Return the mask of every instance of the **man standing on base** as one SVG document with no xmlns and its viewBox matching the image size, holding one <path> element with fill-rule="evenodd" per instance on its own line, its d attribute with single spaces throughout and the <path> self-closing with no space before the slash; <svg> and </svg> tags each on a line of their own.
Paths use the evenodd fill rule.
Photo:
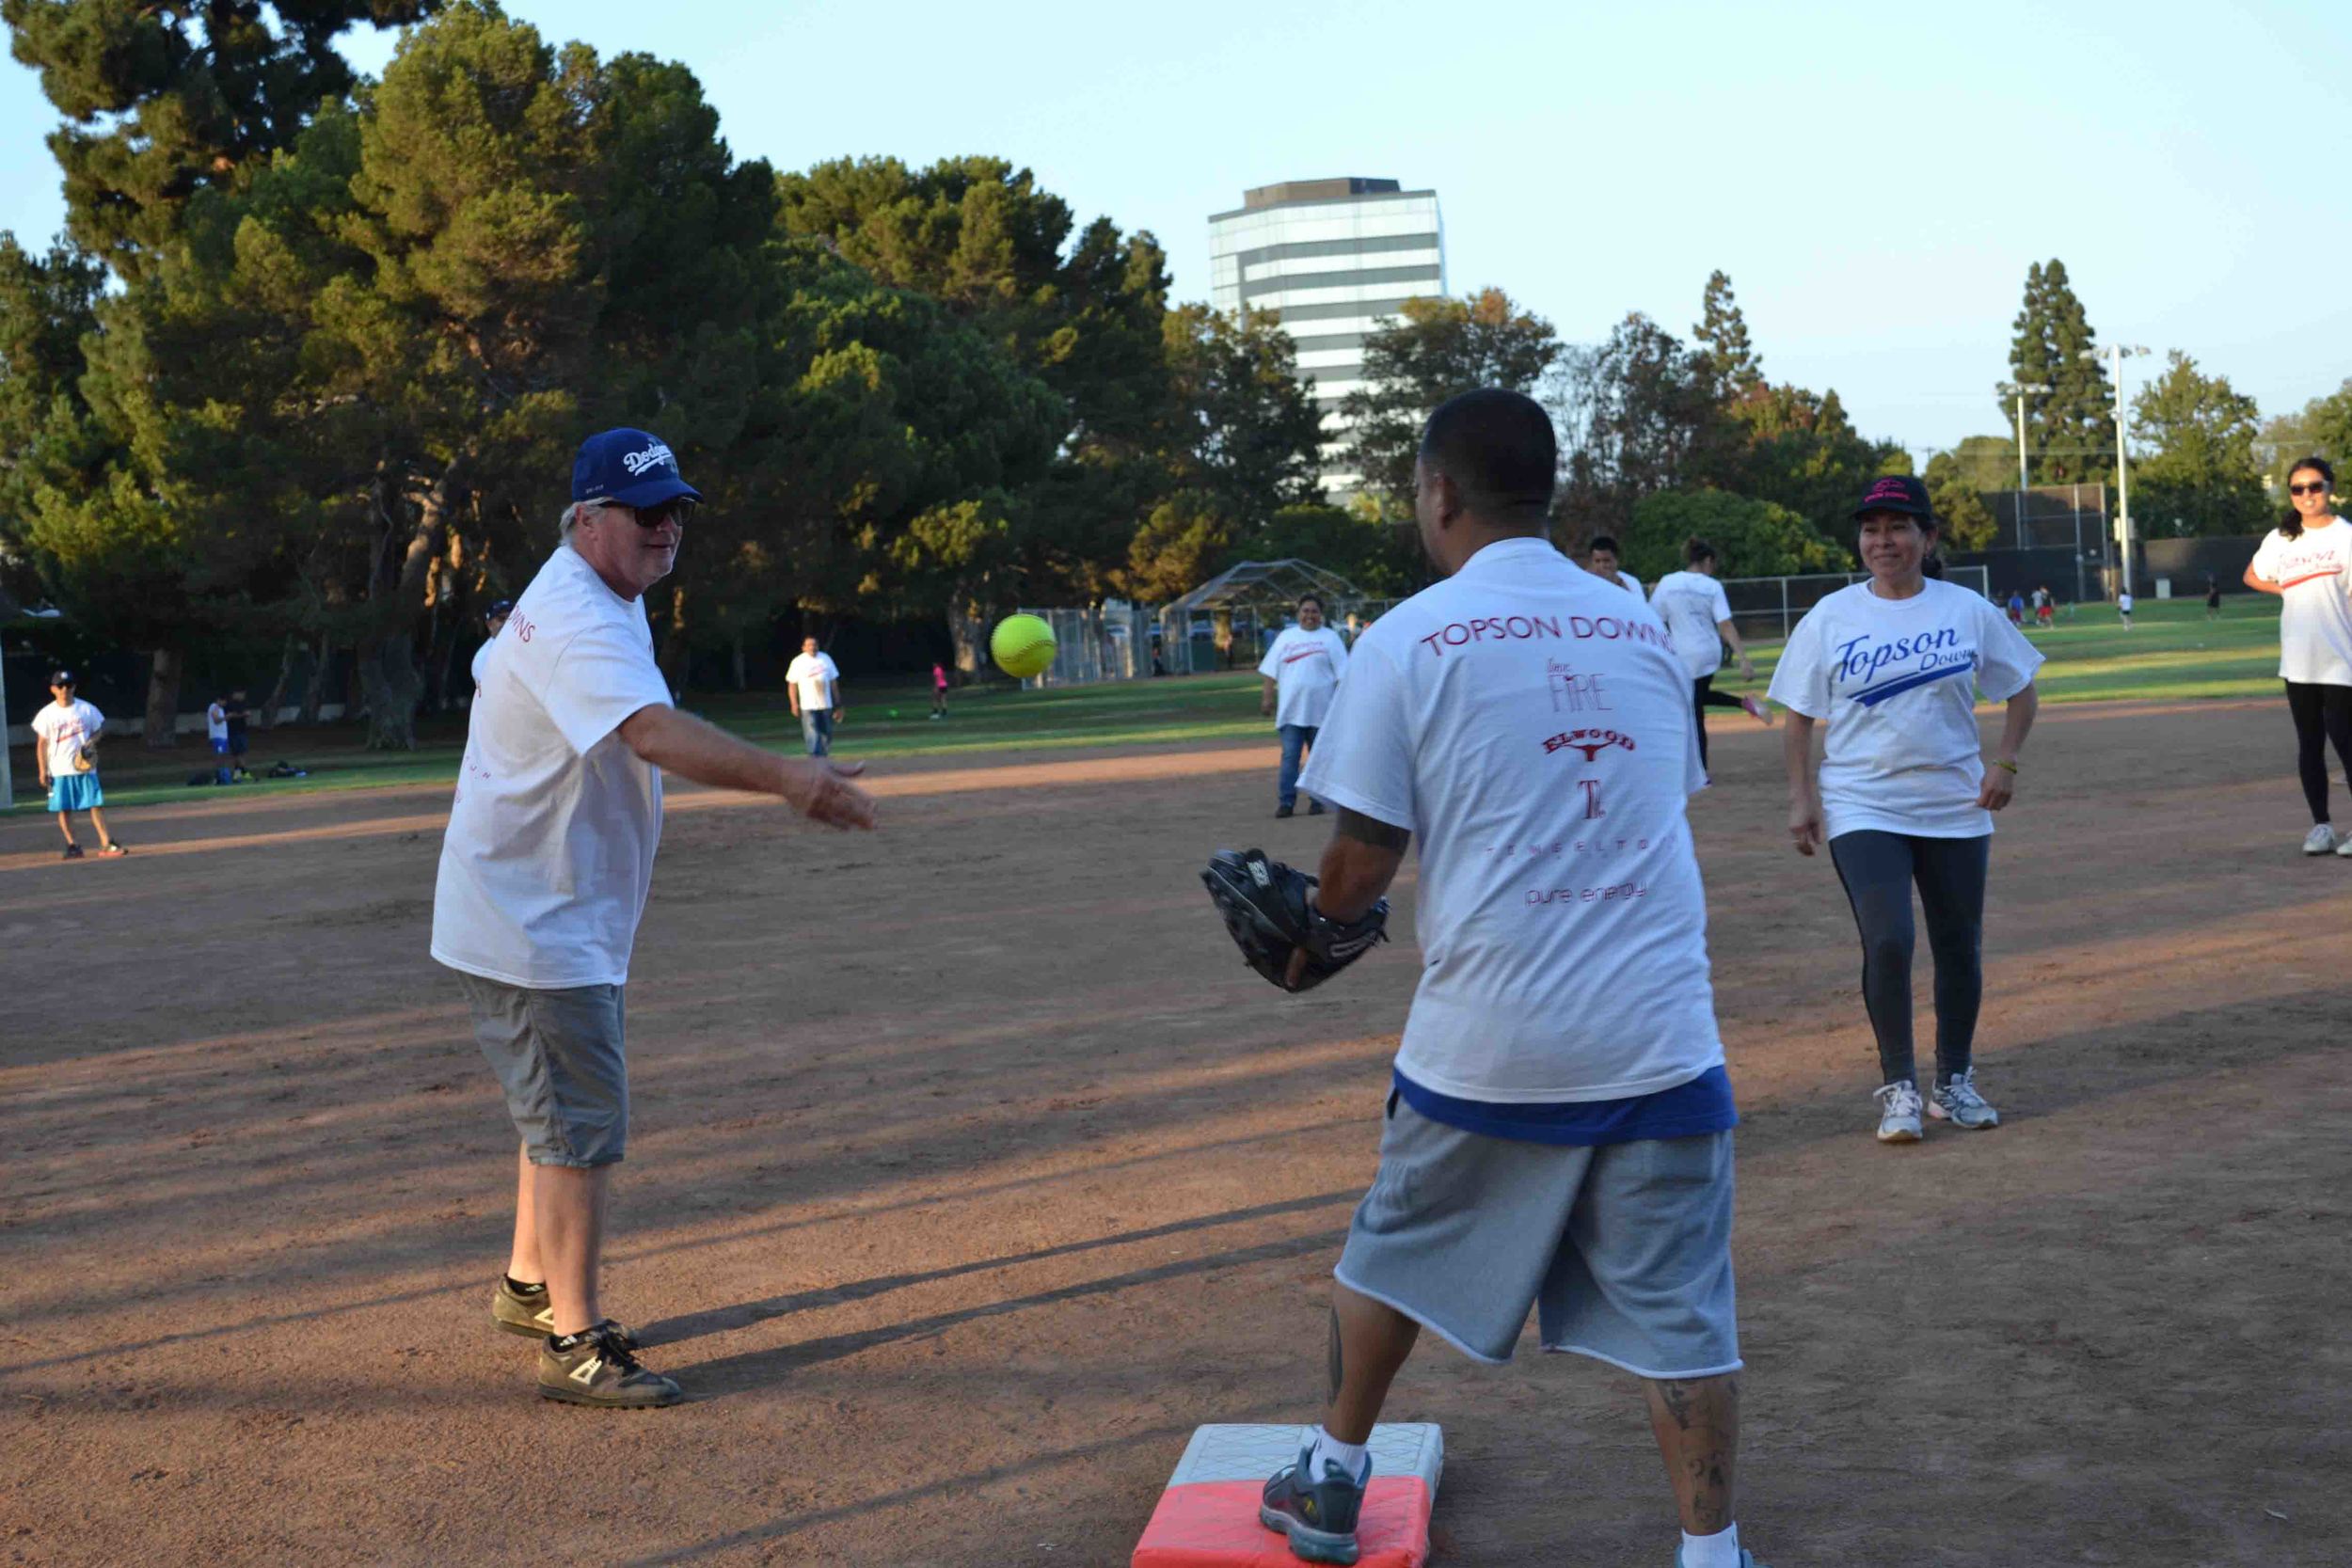
<svg viewBox="0 0 2352 1568">
<path fill-rule="evenodd" d="M 621 428 L 593 436 L 579 450 L 559 546 L 516 602 L 498 657 L 485 663 L 438 870 L 431 956 L 460 974 L 479 1043 L 499 1076 L 521 1142 L 513 1252 L 490 1304 L 496 1327 L 539 1339 L 539 1392 L 573 1403 L 624 1407 L 671 1404 L 683 1396 L 677 1384 L 639 1365 L 632 1335 L 600 1310 L 598 1278 L 609 1169 L 623 1157 L 628 1115 L 622 993 L 660 830 L 663 770 L 715 786 L 775 795 L 810 818 L 838 828 L 872 828 L 873 801 L 831 764 L 776 756 L 675 709 L 655 659 L 642 594 L 670 572 L 698 494 L 682 481 L 672 450 L 649 433 Z"/>
<path fill-rule="evenodd" d="M 1335 1269 L 1326 1412 L 1297 1459 L 1266 1482 L 1260 1517 L 1307 1560 L 1349 1564 L 1371 1465 L 1366 1447 L 1390 1386 L 1424 1325 L 1481 1362 L 1506 1361 L 1533 1306 L 1544 1348 L 1590 1355 L 1640 1376 L 1682 1522 L 1679 1568 L 1756 1568 L 1733 1523 L 1739 1356 L 1730 1254 L 1735 1113 L 1713 1012 L 1701 881 L 1684 810 L 1702 784 L 1685 671 L 1651 609 L 1558 553 L 1546 538 L 1556 442 L 1545 410 L 1520 394 L 1490 388 L 1451 400 L 1428 420 L 1416 465 L 1415 515 L 1442 581 L 1381 617 L 1359 641 L 1301 787 L 1339 810 L 1320 868 L 1319 916 L 1346 930 L 1367 918 L 1420 835 L 1418 930 L 1425 963 L 1394 1066 L 1379 1165 Z"/>
</svg>

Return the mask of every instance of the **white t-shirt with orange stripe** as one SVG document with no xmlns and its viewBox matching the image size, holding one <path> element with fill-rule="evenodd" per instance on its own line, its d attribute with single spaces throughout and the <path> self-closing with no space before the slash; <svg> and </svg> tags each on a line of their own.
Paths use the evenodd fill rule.
<svg viewBox="0 0 2352 1568">
<path fill-rule="evenodd" d="M 2293 540 L 2274 529 L 2252 558 L 2255 574 L 2282 586 L 2280 677 L 2293 683 L 2352 686 L 2352 524 L 2338 516 L 2324 528 L 2309 528 Z"/>
</svg>

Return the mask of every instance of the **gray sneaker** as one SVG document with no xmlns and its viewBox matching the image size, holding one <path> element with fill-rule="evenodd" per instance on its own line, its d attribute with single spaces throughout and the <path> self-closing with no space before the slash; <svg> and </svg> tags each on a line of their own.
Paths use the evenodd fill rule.
<svg viewBox="0 0 2352 1568">
<path fill-rule="evenodd" d="M 1922 1101 L 1912 1080 L 1901 1080 L 1883 1085 L 1874 1095 L 1881 1104 L 1882 1114 L 1876 1135 L 1881 1143 L 1904 1143 L 1919 1141 L 1922 1136 Z"/>
<path fill-rule="evenodd" d="M 2343 847 L 2330 824 L 2323 823 L 2312 827 L 2303 843 L 2302 851 L 2305 855 L 2316 856 L 2341 851 Z M 2344 843 L 2352 843 L 2352 839 L 2346 839 Z"/>
<path fill-rule="evenodd" d="M 605 1408 L 649 1408 L 672 1405 L 683 1399 L 683 1390 L 675 1381 L 644 1369 L 607 1324 L 599 1324 L 568 1349 L 558 1350 L 553 1339 L 543 1341 L 538 1369 L 539 1392 L 547 1399 Z"/>
<path fill-rule="evenodd" d="M 1999 1125 L 1998 1114 L 1978 1092 L 1973 1083 L 1974 1066 L 1932 1089 L 1929 1107 L 1930 1115 L 1967 1130 L 1984 1130 Z"/>
<path fill-rule="evenodd" d="M 544 1288 L 528 1295 L 514 1291 L 501 1275 L 489 1307 L 493 1326 L 501 1331 L 543 1340 L 554 1334 L 554 1319 L 550 1299 Z M 608 1319 L 600 1325 L 613 1331 L 625 1350 L 635 1351 L 640 1344 L 632 1330 L 615 1321 Z"/>
</svg>

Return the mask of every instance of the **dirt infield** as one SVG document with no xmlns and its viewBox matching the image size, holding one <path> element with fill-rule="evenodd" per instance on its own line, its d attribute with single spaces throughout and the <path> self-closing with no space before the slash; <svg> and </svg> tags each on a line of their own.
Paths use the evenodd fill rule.
<svg viewBox="0 0 2352 1568">
<path fill-rule="evenodd" d="M 0 1563 L 1120 1564 L 1196 1423 L 1310 1418 L 1320 1388 L 1327 1270 L 1374 1159 L 1387 1062 L 1416 971 L 1406 942 L 1308 998 L 1281 999 L 1238 964 L 1192 874 L 1220 842 L 1311 858 L 1325 824 L 1271 821 L 1271 748 L 891 769 L 881 835 L 827 836 L 741 799 L 677 792 L 629 994 L 636 1128 L 618 1183 L 609 1303 L 695 1398 L 666 1413 L 590 1413 L 533 1397 L 530 1344 L 488 1330 L 485 1297 L 504 1255 L 513 1142 L 452 982 L 423 954 L 443 797 L 423 789 L 123 811 L 127 860 L 59 863 L 47 818 L 0 823 Z M 1785 848 L 1776 735 L 1717 723 L 1718 786 L 1695 803 L 1725 1037 L 1743 1106 L 1739 1244 L 1747 1395 L 1742 1532 L 1774 1565 L 2315 1564 L 2352 1560 L 2352 1301 L 2351 860 L 2307 860 L 2282 706 L 2066 708 L 2047 716 L 1995 849 L 1980 1077 L 2009 1125 L 1879 1148 L 1851 931 L 1830 867 Z M 1446 1427 L 1438 1560 L 1448 1564 L 1666 1564 L 1675 1523 L 1631 1380 L 1570 1356 L 1486 1370 L 1431 1343 L 1400 1378 L 1390 1414 Z"/>
</svg>

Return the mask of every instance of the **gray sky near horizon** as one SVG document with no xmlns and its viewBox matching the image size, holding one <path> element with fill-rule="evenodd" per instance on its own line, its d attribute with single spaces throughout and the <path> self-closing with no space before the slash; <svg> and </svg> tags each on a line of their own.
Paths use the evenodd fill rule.
<svg viewBox="0 0 2352 1568">
<path fill-rule="evenodd" d="M 1207 218 L 1259 183 L 1345 174 L 1391 177 L 1439 192 L 1453 293 L 1499 284 L 1573 341 L 1595 341 L 1632 309 L 1687 336 L 1710 269 L 1729 272 L 1769 376 L 1839 392 L 1862 431 L 1927 451 L 2004 427 L 1994 401 L 2028 262 L 2062 257 L 2102 342 L 2145 343 L 2158 354 L 2126 370 L 2133 389 L 2176 347 L 2257 399 L 2265 416 L 2294 410 L 2352 378 L 2352 216 L 2335 199 L 2352 146 L 2352 119 L 2330 89 L 2352 55 L 2352 5 L 2315 3 L 1982 4 L 1972 6 L 1495 3 L 1463 13 L 1378 0 L 1290 5 L 1208 0 L 1174 9 L 1066 4 L 624 4 L 619 0 L 508 0 L 509 14 L 608 55 L 635 49 L 683 61 L 702 79 L 735 153 L 794 168 L 841 155 L 993 153 L 1028 166 L 1077 214 L 1152 230 L 1168 252 L 1177 299 L 1206 298 Z M 31 71 L 0 61 L 0 133 L 16 150 L 0 174 L 0 224 L 38 246 L 62 227 L 57 172 L 40 139 L 56 121 Z M 345 46 L 363 70 L 381 71 L 393 40 L 361 34 Z"/>
</svg>

